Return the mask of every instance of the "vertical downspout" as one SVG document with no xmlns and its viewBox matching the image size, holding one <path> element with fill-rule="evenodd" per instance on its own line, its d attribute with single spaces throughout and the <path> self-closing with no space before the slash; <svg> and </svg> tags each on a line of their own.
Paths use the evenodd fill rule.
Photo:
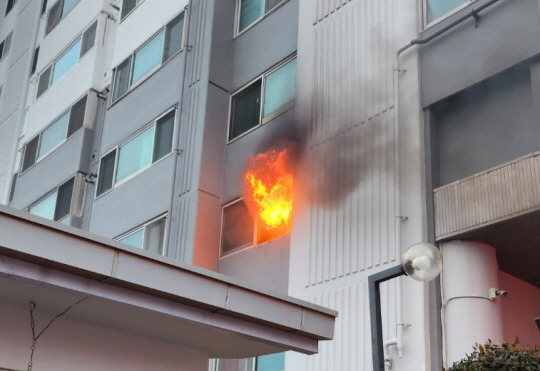
<svg viewBox="0 0 540 371">
<path fill-rule="evenodd" d="M 184 20 L 185 24 L 184 27 L 186 31 L 184 39 L 184 43 L 183 47 L 184 57 L 183 75 L 182 86 L 179 99 L 178 110 L 178 125 L 176 143 L 173 149 L 174 155 L 174 159 L 172 183 L 172 187 L 169 207 L 170 209 L 170 214 L 172 214 L 174 207 L 176 189 L 178 158 L 184 151 L 178 147 L 180 147 L 181 118 L 182 116 L 184 94 L 186 87 L 186 77 L 188 54 L 190 50 L 189 41 L 190 21 L 192 5 L 193 0 L 189 0 L 188 4 L 184 9 Z M 168 256 L 170 246 L 177 246 L 178 242 L 178 233 L 174 233 L 174 241 L 169 240 L 167 243 L 167 256 Z M 169 222 L 168 236 L 171 237 L 171 223 Z M 171 215 L 169 215 L 169 221 L 173 220 L 172 219 Z"/>
</svg>

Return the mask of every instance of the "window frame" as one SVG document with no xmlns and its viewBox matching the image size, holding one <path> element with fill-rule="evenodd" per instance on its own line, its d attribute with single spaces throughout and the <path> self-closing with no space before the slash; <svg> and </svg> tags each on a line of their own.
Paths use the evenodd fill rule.
<svg viewBox="0 0 540 371">
<path fill-rule="evenodd" d="M 95 18 L 86 26 L 80 34 L 69 43 L 67 47 L 63 48 L 59 54 L 37 74 L 37 81 L 35 95 L 35 100 L 39 99 L 44 94 L 54 85 L 59 81 L 77 65 L 82 59 L 88 55 L 90 51 L 96 47 L 96 43 L 99 24 L 99 18 Z M 79 52 L 79 56 L 77 62 L 62 75 L 58 78 L 57 82 L 53 82 L 54 70 L 56 65 L 61 58 L 79 41 L 81 44 Z M 94 23 L 96 24 L 96 30 L 92 47 L 88 49 L 85 53 L 81 55 L 83 48 L 83 39 L 86 31 L 93 27 Z M 39 95 L 39 89 L 41 78 L 49 69 L 49 80 L 45 89 Z"/>
<path fill-rule="evenodd" d="M 145 41 L 113 68 L 113 73 L 109 98 L 108 101 L 108 109 L 127 95 L 165 65 L 177 55 L 183 51 L 186 45 L 186 33 L 188 10 L 183 10 L 177 14 L 166 22 L 166 24 L 159 29 L 148 38 Z M 162 32 L 164 33 L 163 42 L 161 50 L 161 62 L 139 78 L 135 83 L 131 83 L 134 66 L 134 56 L 155 37 Z M 176 18 L 183 14 L 182 41 L 182 45 L 180 49 L 164 60 L 164 53 L 166 38 L 167 26 Z M 118 67 L 123 64 L 127 60 L 129 60 L 129 71 L 127 89 L 122 93 L 116 97 L 114 97 L 114 93 L 116 86 L 116 76 Z"/>
<path fill-rule="evenodd" d="M 467 7 L 478 0 L 465 0 L 465 2 L 457 7 L 435 19 L 431 21 L 428 21 L 428 0 L 423 0 L 423 19 L 424 29 L 427 29 L 441 22 L 456 13 Z"/>
<path fill-rule="evenodd" d="M 103 154 L 99 159 L 99 167 L 96 179 L 96 183 L 94 195 L 94 199 L 97 199 L 107 194 L 116 188 L 130 180 L 171 155 L 175 150 L 177 132 L 178 110 L 178 106 L 176 105 L 168 109 L 148 123 L 146 124 L 110 150 Z M 156 140 L 156 130 L 158 121 L 172 112 L 174 112 L 173 135 L 171 146 L 171 150 L 166 154 L 160 158 L 147 164 L 128 175 L 119 181 L 116 181 L 119 158 L 119 153 L 122 146 L 123 146 L 135 138 L 140 134 L 152 126 L 154 126 L 154 138 L 152 150 L 152 156 L 154 155 Z M 102 171 L 101 166 L 102 160 L 112 152 L 116 152 L 114 159 L 113 174 L 111 187 L 98 195 L 99 182 Z"/>
<path fill-rule="evenodd" d="M 165 223 L 163 230 L 163 243 L 161 247 L 161 252 L 158 254 L 161 256 L 166 256 L 167 250 L 169 219 L 168 213 L 166 212 L 135 227 L 113 238 L 116 241 L 132 248 L 143 250 L 152 253 L 144 245 L 147 228 L 150 225 L 160 220 L 160 219 L 164 219 Z M 142 247 L 138 247 L 121 242 L 120 239 L 123 239 L 138 232 L 138 231 L 143 230 L 142 241 Z"/>
<path fill-rule="evenodd" d="M 266 17 L 274 12 L 290 0 L 282 0 L 269 10 L 267 10 L 267 4 L 268 0 L 259 0 L 264 2 L 264 10 L 262 15 L 244 29 L 240 31 L 239 29 L 240 25 L 241 5 L 242 0 L 236 0 L 235 18 L 234 25 L 234 38 L 238 37 L 258 23 Z"/>
<path fill-rule="evenodd" d="M 5 15 L 6 17 L 9 13 L 14 7 L 18 1 L 19 0 L 8 0 L 6 4 L 6 8 Z"/>
<path fill-rule="evenodd" d="M 64 0 L 58 0 L 46 9 L 47 13 L 48 13 L 47 17 L 47 21 L 45 23 L 45 36 L 46 36 L 52 32 L 68 14 L 70 14 L 73 9 L 79 4 L 81 0 L 77 0 L 77 1 L 70 10 L 69 10 L 65 13 L 63 12 L 64 4 Z M 49 29 L 48 25 L 49 23 L 50 10 L 56 5 L 59 4 L 61 9 L 61 13 L 57 23 Z M 42 12 L 43 10 L 43 4 L 42 6 Z M 48 4 L 45 4 L 45 8 L 46 6 Z"/>
<path fill-rule="evenodd" d="M 122 11 L 124 7 L 124 1 L 126 0 L 122 0 L 122 6 L 120 10 L 120 19 L 119 23 L 121 23 L 131 14 L 138 8 L 140 4 L 144 2 L 146 0 L 136 0 L 136 5 L 127 13 L 122 16 Z"/>
<path fill-rule="evenodd" d="M 266 84 L 266 78 L 271 74 L 295 59 L 298 56 L 294 53 L 278 63 L 271 68 L 250 81 L 246 84 L 235 91 L 229 96 L 229 105 L 227 137 L 227 144 L 229 144 L 244 136 L 286 112 L 295 106 L 296 102 L 296 88 L 295 91 L 295 99 L 290 103 L 282 107 L 266 117 L 264 117 L 265 90 Z M 248 89 L 259 80 L 261 80 L 261 87 L 259 113 L 259 123 L 248 130 L 232 138 L 231 138 L 233 119 L 233 101 L 235 97 L 239 95 L 244 91 Z"/>
<path fill-rule="evenodd" d="M 54 215 L 52 219 L 44 218 L 53 221 L 59 222 L 71 215 L 75 215 L 72 212 L 75 192 L 75 188 L 77 184 L 77 174 L 73 175 L 66 180 L 61 183 L 41 197 L 32 203 L 27 207 L 24 210 L 33 215 L 39 216 L 31 213 L 30 210 L 51 195 L 56 192 L 57 196 L 55 203 Z M 61 187 L 71 181 L 73 182 L 70 201 L 70 205 L 68 213 L 56 219 L 56 215 L 58 204 L 58 193 Z"/>
<path fill-rule="evenodd" d="M 271 238 L 264 240 L 260 238 L 260 232 L 259 227 L 262 222 L 260 217 L 256 216 L 252 216 L 253 220 L 253 224 L 252 239 L 250 244 L 242 245 L 234 248 L 226 252 L 223 251 L 224 225 L 225 220 L 224 215 L 225 208 L 226 208 L 236 203 L 244 201 L 244 197 L 239 197 L 221 206 L 220 240 L 219 249 L 219 254 L 218 259 L 220 260 L 231 256 L 246 250 L 257 247 L 287 235 L 290 235 L 290 231 L 287 233 L 274 236 Z"/>
<path fill-rule="evenodd" d="M 0 44 L 1 45 L 0 56 L 0 62 L 1 62 L 6 58 L 4 57 L 8 56 L 11 49 L 13 31 L 11 31 L 2 41 Z M 8 38 L 9 38 L 9 48 L 6 53 L 6 51 L 5 51 Z"/>
<path fill-rule="evenodd" d="M 47 157 L 70 138 L 77 133 L 77 132 L 85 127 L 84 122 L 89 108 L 90 97 L 89 99 L 90 92 L 88 92 L 74 101 L 67 109 L 63 111 L 47 124 L 47 126 L 35 135 L 30 138 L 24 145 L 22 150 L 23 154 L 21 157 L 21 161 L 19 170 L 19 174 L 22 175 L 32 168 L 37 164 Z M 68 121 L 68 125 L 65 138 L 56 144 L 56 145 L 39 157 L 39 151 L 41 144 L 41 138 L 44 132 L 54 125 L 60 118 L 69 113 Z M 86 97 L 85 108 L 85 113 L 83 117 L 83 122 L 80 128 L 79 128 L 69 135 L 69 124 L 71 119 L 72 109 L 84 98 Z M 33 163 L 23 170 L 26 154 L 26 146 L 37 137 L 38 139 L 35 156 Z M 28 107 L 25 112 L 28 113 Z"/>
</svg>

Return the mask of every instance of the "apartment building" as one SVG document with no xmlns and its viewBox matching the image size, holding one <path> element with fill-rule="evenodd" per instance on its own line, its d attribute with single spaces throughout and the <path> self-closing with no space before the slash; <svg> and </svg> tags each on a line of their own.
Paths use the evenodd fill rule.
<svg viewBox="0 0 540 371">
<path fill-rule="evenodd" d="M 399 277 L 381 286 L 386 365 L 395 370 L 440 369 L 465 356 L 476 342 L 512 340 L 517 334 L 526 345 L 540 342 L 534 318 L 540 316 L 537 234 L 538 132 L 535 127 L 536 65 L 540 27 L 539 3 L 534 0 L 409 0 L 401 1 L 381 0 L 103 0 L 4 0 L 0 28 L 0 200 L 11 207 L 113 240 L 114 246 L 142 253 L 145 257 L 201 267 L 270 290 L 338 311 L 333 340 L 320 343 L 318 355 L 263 350 L 250 355 L 273 353 L 264 357 L 212 360 L 209 367 L 215 371 L 266 370 L 366 370 L 373 369 L 367 277 L 399 264 L 404 250 L 420 241 L 437 243 L 443 253 L 444 267 L 441 279 L 427 284 Z M 284 198 L 285 212 L 274 225 L 266 220 L 252 181 L 257 175 Z"/>
</svg>

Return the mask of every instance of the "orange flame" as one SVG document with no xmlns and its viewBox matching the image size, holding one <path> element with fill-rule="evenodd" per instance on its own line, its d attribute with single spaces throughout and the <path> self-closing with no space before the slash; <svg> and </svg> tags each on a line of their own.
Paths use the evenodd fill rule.
<svg viewBox="0 0 540 371">
<path fill-rule="evenodd" d="M 244 180 L 247 188 L 248 204 L 255 205 L 255 214 L 259 214 L 267 229 L 276 228 L 281 225 L 289 226 L 291 217 L 292 207 L 292 195 L 293 177 L 289 167 L 288 151 L 285 149 L 280 151 L 272 150 L 254 157 L 250 157 L 249 162 L 250 167 L 245 176 Z"/>
</svg>

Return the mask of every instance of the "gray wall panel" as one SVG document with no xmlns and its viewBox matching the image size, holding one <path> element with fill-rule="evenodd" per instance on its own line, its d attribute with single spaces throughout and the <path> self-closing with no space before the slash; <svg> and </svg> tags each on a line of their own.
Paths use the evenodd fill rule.
<svg viewBox="0 0 540 371">
<path fill-rule="evenodd" d="M 502 0 L 481 13 L 477 29 L 472 18 L 439 37 L 421 48 L 421 62 L 422 102 L 425 107 L 514 65 L 540 53 L 540 40 L 539 4 L 538 0 L 526 0 L 512 1 Z M 466 8 L 435 27 L 423 33 L 420 37 L 426 37 L 471 9 Z M 481 1 L 477 1 L 472 6 L 476 7 Z"/>
<path fill-rule="evenodd" d="M 85 141 L 91 140 L 94 131 L 84 128 L 77 132 L 47 156 L 33 166 L 18 178 L 14 199 L 11 205 L 16 208 L 25 208 L 51 190 L 56 187 L 79 171 L 88 172 L 88 169 L 80 167 L 81 163 L 87 162 L 81 158 L 87 156 L 83 150 Z"/>
<path fill-rule="evenodd" d="M 231 90 L 235 90 L 241 87 L 297 50 L 298 15 L 298 0 L 290 0 L 257 23 L 251 28 L 240 35 L 234 40 L 233 49 L 234 50 L 233 79 Z"/>
<path fill-rule="evenodd" d="M 145 81 L 122 98 L 109 108 L 106 112 L 100 151 L 100 156 L 107 152 L 165 111 L 168 108 L 178 103 L 182 86 L 184 56 L 183 51 L 163 66 Z"/>
<path fill-rule="evenodd" d="M 134 177 L 93 201 L 92 212 L 90 220 L 89 231 L 111 238 L 115 237 L 147 221 L 168 211 L 171 197 L 174 156 L 170 155 Z"/>
<path fill-rule="evenodd" d="M 431 125 L 433 129 L 434 141 L 433 145 L 438 163 L 434 162 L 433 166 L 438 167 L 439 179 L 434 178 L 435 186 L 441 186 L 532 152 L 540 151 L 540 133 L 534 111 L 531 90 L 530 70 L 527 65 L 512 69 L 433 106 L 431 110 Z"/>
</svg>

